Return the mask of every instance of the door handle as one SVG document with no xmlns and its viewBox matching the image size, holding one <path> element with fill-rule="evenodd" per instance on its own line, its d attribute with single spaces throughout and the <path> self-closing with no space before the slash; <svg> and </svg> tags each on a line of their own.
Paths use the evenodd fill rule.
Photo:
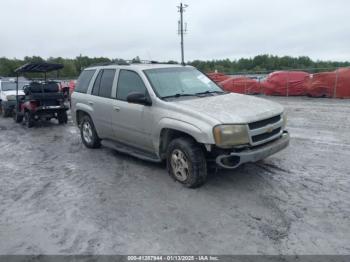
<svg viewBox="0 0 350 262">
<path fill-rule="evenodd" d="M 114 110 L 116 111 L 120 111 L 120 107 L 116 106 L 113 106 Z"/>
<path fill-rule="evenodd" d="M 92 101 L 88 101 L 88 104 L 92 106 L 94 103 Z"/>
</svg>

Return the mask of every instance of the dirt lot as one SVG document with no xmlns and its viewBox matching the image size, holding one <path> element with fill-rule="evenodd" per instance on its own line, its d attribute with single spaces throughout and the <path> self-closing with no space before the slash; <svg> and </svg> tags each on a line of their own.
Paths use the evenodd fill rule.
<svg viewBox="0 0 350 262">
<path fill-rule="evenodd" d="M 196 190 L 187 189 L 170 179 L 163 165 L 152 164 L 103 148 L 90 151 L 82 145 L 78 131 L 71 122 L 65 126 L 59 126 L 53 122 L 29 130 L 9 119 L 0 119 L 0 254 L 171 254 L 175 253 L 208 254 L 350 254 L 350 100 L 339 100 L 296 98 L 269 98 L 285 105 L 289 114 L 289 129 L 292 139 L 288 149 L 257 164 L 248 164 L 234 171 L 221 171 L 216 174 L 210 174 L 207 184 Z"/>
</svg>

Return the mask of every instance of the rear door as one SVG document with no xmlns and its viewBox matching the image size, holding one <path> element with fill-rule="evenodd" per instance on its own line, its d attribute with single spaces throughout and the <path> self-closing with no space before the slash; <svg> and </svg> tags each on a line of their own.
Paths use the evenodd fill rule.
<svg viewBox="0 0 350 262">
<path fill-rule="evenodd" d="M 151 133 L 153 119 L 152 114 L 152 106 L 146 106 L 138 104 L 130 103 L 126 101 L 127 96 L 132 92 L 140 92 L 148 95 L 147 89 L 142 79 L 137 72 L 131 70 L 121 69 L 119 73 L 116 96 L 114 103 L 112 118 L 112 122 L 115 138 L 119 141 L 138 148 L 148 151 L 154 151 L 153 147 Z"/>
<path fill-rule="evenodd" d="M 93 108 L 93 121 L 98 134 L 102 138 L 113 138 L 113 131 L 111 123 L 112 121 L 112 114 L 113 106 L 112 89 L 115 82 L 115 77 L 116 69 L 101 69 L 98 74 L 93 85 L 89 101 L 89 105 Z"/>
</svg>

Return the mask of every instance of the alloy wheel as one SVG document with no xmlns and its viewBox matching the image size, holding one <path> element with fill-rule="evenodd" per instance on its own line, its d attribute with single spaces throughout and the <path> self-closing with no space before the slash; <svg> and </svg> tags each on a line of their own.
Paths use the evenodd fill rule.
<svg viewBox="0 0 350 262">
<path fill-rule="evenodd" d="M 188 160 L 186 156 L 181 150 L 177 149 L 176 149 L 172 152 L 171 159 L 171 165 L 173 172 L 174 176 L 180 181 L 182 182 L 186 180 L 188 178 L 190 170 L 189 169 L 189 165 Z"/>
<path fill-rule="evenodd" d="M 82 124 L 82 131 L 85 142 L 86 141 L 89 145 L 92 141 L 93 137 L 92 128 L 89 122 L 88 123 L 87 121 Z"/>
</svg>

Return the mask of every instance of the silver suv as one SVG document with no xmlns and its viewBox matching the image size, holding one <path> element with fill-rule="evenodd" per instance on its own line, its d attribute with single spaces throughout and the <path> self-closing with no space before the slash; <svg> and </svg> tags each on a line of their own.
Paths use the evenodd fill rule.
<svg viewBox="0 0 350 262">
<path fill-rule="evenodd" d="M 207 174 L 207 165 L 212 162 L 221 168 L 233 169 L 246 162 L 255 162 L 265 158 L 287 147 L 289 140 L 289 132 L 285 131 L 286 117 L 282 106 L 270 101 L 251 96 L 225 92 L 207 77 L 195 68 L 190 66 L 153 64 L 113 64 L 111 65 L 86 68 L 79 77 L 76 88 L 72 96 L 72 116 L 75 123 L 79 126 L 83 143 L 89 148 L 99 148 L 101 144 L 142 159 L 157 162 L 166 161 L 169 174 L 177 181 L 188 187 L 197 187 L 205 182 Z"/>
</svg>

